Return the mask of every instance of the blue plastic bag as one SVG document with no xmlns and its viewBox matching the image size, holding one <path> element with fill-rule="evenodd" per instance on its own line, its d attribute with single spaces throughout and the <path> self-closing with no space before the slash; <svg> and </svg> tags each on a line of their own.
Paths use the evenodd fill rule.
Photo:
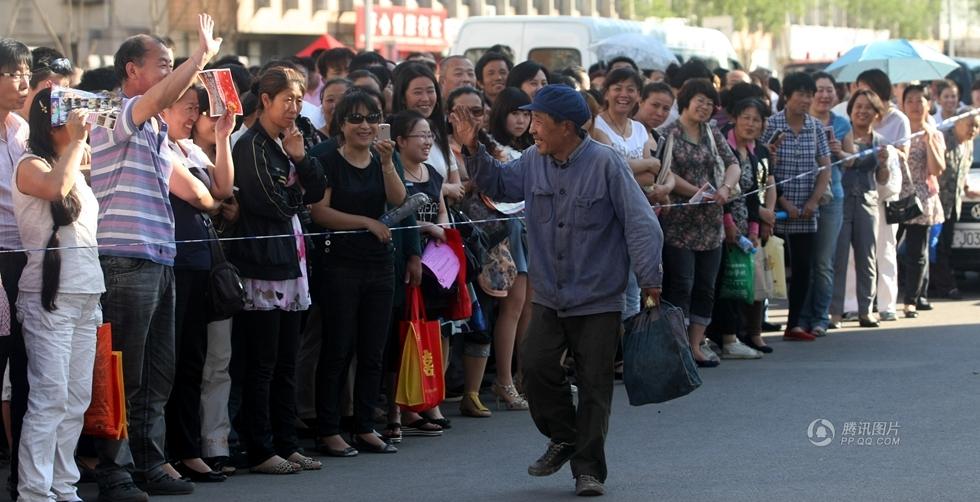
<svg viewBox="0 0 980 502">
<path fill-rule="evenodd" d="M 624 368 L 624 382 L 630 404 L 636 406 L 652 403 L 661 403 L 687 395 L 702 384 L 687 337 L 687 331 L 682 310 L 666 303 L 662 303 L 659 307 L 645 310 L 625 322 L 626 331 L 623 342 Z"/>
</svg>

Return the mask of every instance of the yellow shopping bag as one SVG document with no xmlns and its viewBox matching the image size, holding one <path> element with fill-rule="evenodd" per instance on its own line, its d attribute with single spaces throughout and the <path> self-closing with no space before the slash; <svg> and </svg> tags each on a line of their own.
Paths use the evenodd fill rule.
<svg viewBox="0 0 980 502">
<path fill-rule="evenodd" d="M 772 291 L 770 299 L 787 299 L 787 289 L 785 265 L 784 242 L 781 238 L 772 235 L 764 247 L 767 269 L 771 270 L 773 283 Z"/>
</svg>

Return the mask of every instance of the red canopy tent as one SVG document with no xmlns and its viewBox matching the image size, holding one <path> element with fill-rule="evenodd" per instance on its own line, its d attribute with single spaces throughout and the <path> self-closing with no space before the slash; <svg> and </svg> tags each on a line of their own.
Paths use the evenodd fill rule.
<svg viewBox="0 0 980 502">
<path fill-rule="evenodd" d="M 325 34 L 318 38 L 302 50 L 295 55 L 299 57 L 307 57 L 312 56 L 313 52 L 319 49 L 324 49 L 324 50 L 341 47 L 345 47 L 343 44 L 329 34 Z"/>
</svg>

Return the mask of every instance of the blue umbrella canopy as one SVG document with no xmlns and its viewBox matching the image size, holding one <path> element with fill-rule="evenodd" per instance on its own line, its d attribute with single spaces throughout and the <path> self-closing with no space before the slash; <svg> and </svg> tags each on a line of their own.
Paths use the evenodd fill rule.
<svg viewBox="0 0 980 502">
<path fill-rule="evenodd" d="M 833 63 L 827 66 L 826 71 L 835 76 L 839 82 L 854 82 L 862 72 L 871 69 L 880 69 L 887 74 L 892 83 L 899 83 L 942 79 L 959 66 L 954 60 L 932 48 L 903 39 L 894 39 L 874 42 L 852 48 Z"/>
</svg>

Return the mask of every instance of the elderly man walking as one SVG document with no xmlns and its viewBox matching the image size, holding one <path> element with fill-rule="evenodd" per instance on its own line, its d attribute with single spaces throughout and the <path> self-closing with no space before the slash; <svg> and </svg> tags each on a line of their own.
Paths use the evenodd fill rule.
<svg viewBox="0 0 980 502">
<path fill-rule="evenodd" d="M 457 107 L 451 114 L 455 137 L 464 147 L 467 170 L 481 191 L 496 201 L 526 201 L 530 276 L 535 293 L 532 320 L 521 349 L 524 372 L 523 384 L 535 425 L 550 440 L 545 454 L 527 469 L 531 476 L 546 476 L 557 472 L 570 459 L 578 496 L 603 495 L 607 471 L 604 449 L 613 388 L 614 370 L 627 278 L 632 264 L 647 303 L 658 304 L 662 279 L 661 254 L 663 235 L 656 217 L 624 160 L 610 148 L 591 139 L 581 127 L 592 117 L 582 95 L 570 88 L 550 84 L 537 93 L 532 104 L 522 107 L 532 112 L 531 132 L 536 142 L 521 158 L 505 165 L 493 159 L 477 140 L 478 122 L 466 108 Z M 573 405 L 571 388 L 559 361 L 566 350 L 574 358 L 579 396 L 578 408 Z"/>
</svg>

